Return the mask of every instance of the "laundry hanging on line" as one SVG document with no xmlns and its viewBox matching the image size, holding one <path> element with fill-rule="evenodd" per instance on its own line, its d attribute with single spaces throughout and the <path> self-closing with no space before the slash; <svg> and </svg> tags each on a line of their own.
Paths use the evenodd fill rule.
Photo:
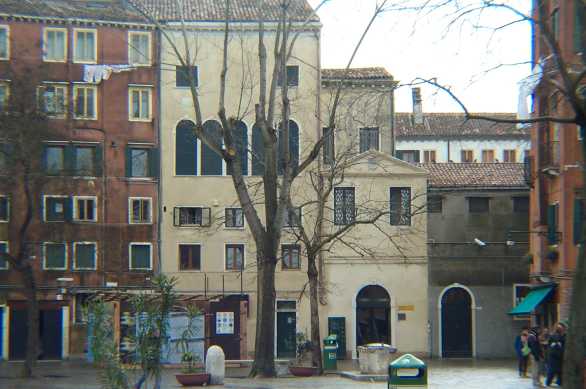
<svg viewBox="0 0 586 389">
<path fill-rule="evenodd" d="M 84 82 L 99 83 L 103 80 L 108 80 L 112 73 L 119 73 L 129 71 L 134 69 L 134 67 L 126 64 L 120 65 L 84 65 L 83 78 Z"/>
</svg>

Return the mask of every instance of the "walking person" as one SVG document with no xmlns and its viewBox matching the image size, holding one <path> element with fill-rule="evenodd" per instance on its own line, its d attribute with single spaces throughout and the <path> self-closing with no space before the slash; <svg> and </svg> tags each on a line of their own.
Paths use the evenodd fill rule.
<svg viewBox="0 0 586 389">
<path fill-rule="evenodd" d="M 519 377 L 527 378 L 527 371 L 530 349 L 527 344 L 528 332 L 528 328 L 524 327 L 516 338 L 515 341 L 515 350 L 517 355 L 518 361 L 518 367 Z"/>
<path fill-rule="evenodd" d="M 565 339 L 561 325 L 557 324 L 555 331 L 550 337 L 549 336 L 547 362 L 547 374 L 545 382 L 546 386 L 550 386 L 554 378 L 556 378 L 556 382 L 558 386 L 562 386 L 562 366 L 565 343 Z"/>
<path fill-rule="evenodd" d="M 539 337 L 540 333 L 540 327 L 533 327 L 529 332 L 527 340 L 527 343 L 530 350 L 530 357 L 532 365 L 531 373 L 532 383 L 534 387 L 540 388 L 545 387 L 541 384 L 540 377 L 540 367 L 543 357 L 542 349 Z"/>
</svg>

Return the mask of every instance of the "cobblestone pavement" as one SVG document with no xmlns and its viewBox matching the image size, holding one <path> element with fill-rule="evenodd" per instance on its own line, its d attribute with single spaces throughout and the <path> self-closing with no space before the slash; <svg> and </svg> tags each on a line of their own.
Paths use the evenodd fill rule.
<svg viewBox="0 0 586 389">
<path fill-rule="evenodd" d="M 532 389 L 530 379 L 522 379 L 517 377 L 513 361 L 476 361 L 464 360 L 458 361 L 450 360 L 448 361 L 431 361 L 429 371 L 429 389 Z M 98 380 L 96 370 L 84 364 L 61 362 L 41 362 L 37 372 L 37 378 L 30 380 L 11 378 L 20 366 L 13 363 L 0 363 L 0 389 L 101 389 Z M 378 383 L 358 382 L 332 375 L 322 377 L 308 378 L 284 378 L 265 380 L 253 380 L 242 378 L 228 378 L 224 387 L 230 389 L 291 389 L 296 388 L 355 389 L 359 388 L 382 389 L 386 388 L 386 383 Z M 180 387 L 175 380 L 174 375 L 177 371 L 172 369 L 167 369 L 164 374 L 163 389 L 175 389 Z M 232 376 L 243 376 L 246 371 L 235 369 L 229 369 L 228 374 Z M 147 389 L 153 389 L 150 384 Z"/>
</svg>

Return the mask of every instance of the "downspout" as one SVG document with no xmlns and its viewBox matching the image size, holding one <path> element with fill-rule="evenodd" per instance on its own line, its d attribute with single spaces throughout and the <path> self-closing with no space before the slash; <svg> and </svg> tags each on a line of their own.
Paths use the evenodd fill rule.
<svg viewBox="0 0 586 389">
<path fill-rule="evenodd" d="M 392 80 L 390 95 L 390 155 L 394 157 L 395 155 L 395 141 L 396 143 L 395 134 L 395 109 L 394 92 L 396 84 Z"/>
<path fill-rule="evenodd" d="M 161 128 L 162 102 L 161 98 L 162 94 L 161 87 L 162 57 L 161 39 L 162 34 L 159 28 L 156 28 L 156 33 L 154 34 L 156 38 L 155 51 L 155 58 L 157 58 L 155 65 L 155 84 L 157 99 L 157 116 L 154 121 L 156 140 L 159 156 L 159 172 L 157 186 L 157 206 L 158 214 L 156 226 L 157 248 L 158 262 L 156 268 L 155 274 L 162 274 L 162 249 L 161 244 L 163 209 L 162 202 L 163 198 L 162 191 L 163 169 L 163 157 L 161 141 Z"/>
</svg>

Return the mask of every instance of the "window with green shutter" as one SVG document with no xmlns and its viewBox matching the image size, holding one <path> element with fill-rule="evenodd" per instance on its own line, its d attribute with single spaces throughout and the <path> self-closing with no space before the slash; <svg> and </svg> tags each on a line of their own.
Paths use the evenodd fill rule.
<svg viewBox="0 0 586 389">
<path fill-rule="evenodd" d="M 151 244 L 143 243 L 130 243 L 130 270 L 152 270 L 151 255 Z"/>
<path fill-rule="evenodd" d="M 158 177 L 159 169 L 159 158 L 158 149 L 132 146 L 128 146 L 126 150 L 126 176 L 139 178 Z"/>
<path fill-rule="evenodd" d="M 299 166 L 299 128 L 296 122 L 292 120 L 289 120 L 289 150 L 291 162 L 291 166 L 295 169 Z M 278 152 L 279 157 L 278 160 L 278 174 L 283 174 L 286 163 L 284 159 L 284 148 L 282 139 L 284 139 L 282 135 L 284 131 L 282 127 L 282 122 L 279 125 Z"/>
<path fill-rule="evenodd" d="M 261 128 L 255 125 L 252 129 L 252 175 L 258 176 L 262 176 L 264 173 L 264 168 L 265 160 L 264 153 L 264 142 L 262 136 L 262 132 Z"/>
<path fill-rule="evenodd" d="M 552 245 L 558 243 L 558 236 L 557 238 L 558 232 L 558 204 L 548 205 L 547 222 L 547 234 L 548 244 Z"/>
<path fill-rule="evenodd" d="M 8 253 L 8 242 L 0 242 L 0 253 Z M 8 269 L 8 261 L 2 258 L 0 258 L 0 269 Z"/>
<path fill-rule="evenodd" d="M 44 207 L 44 220 L 47 222 L 60 222 L 72 220 L 72 208 L 71 199 L 67 196 L 45 196 Z"/>
<path fill-rule="evenodd" d="M 236 147 L 236 151 L 240 161 L 241 165 L 241 171 L 244 176 L 248 175 L 248 131 L 247 127 L 245 123 L 241 121 L 236 121 L 234 125 L 233 132 L 233 139 Z M 230 174 L 229 170 L 227 174 Z"/>
<path fill-rule="evenodd" d="M 194 133 L 195 124 L 191 121 L 187 120 L 181 120 L 176 128 L 175 168 L 176 175 L 197 175 L 198 166 L 198 162 L 197 139 Z"/>
<path fill-rule="evenodd" d="M 584 210 L 584 199 L 574 199 L 573 226 L 573 241 L 575 245 L 580 244 L 584 242 L 583 230 Z"/>
<path fill-rule="evenodd" d="M 67 266 L 66 243 L 44 243 L 44 269 L 49 270 L 65 270 Z"/>
<path fill-rule="evenodd" d="M 97 252 L 96 247 L 97 247 L 96 243 L 76 242 L 74 245 L 74 268 L 77 270 L 96 270 L 96 254 Z"/>
<path fill-rule="evenodd" d="M 218 176 L 222 175 L 222 169 L 223 163 L 222 158 L 209 147 L 202 143 L 201 150 L 201 156 L 202 160 L 201 164 L 201 175 L 207 175 Z M 214 120 L 208 120 L 203 125 L 203 132 L 218 145 L 222 146 L 221 128 L 221 124 Z"/>
</svg>

